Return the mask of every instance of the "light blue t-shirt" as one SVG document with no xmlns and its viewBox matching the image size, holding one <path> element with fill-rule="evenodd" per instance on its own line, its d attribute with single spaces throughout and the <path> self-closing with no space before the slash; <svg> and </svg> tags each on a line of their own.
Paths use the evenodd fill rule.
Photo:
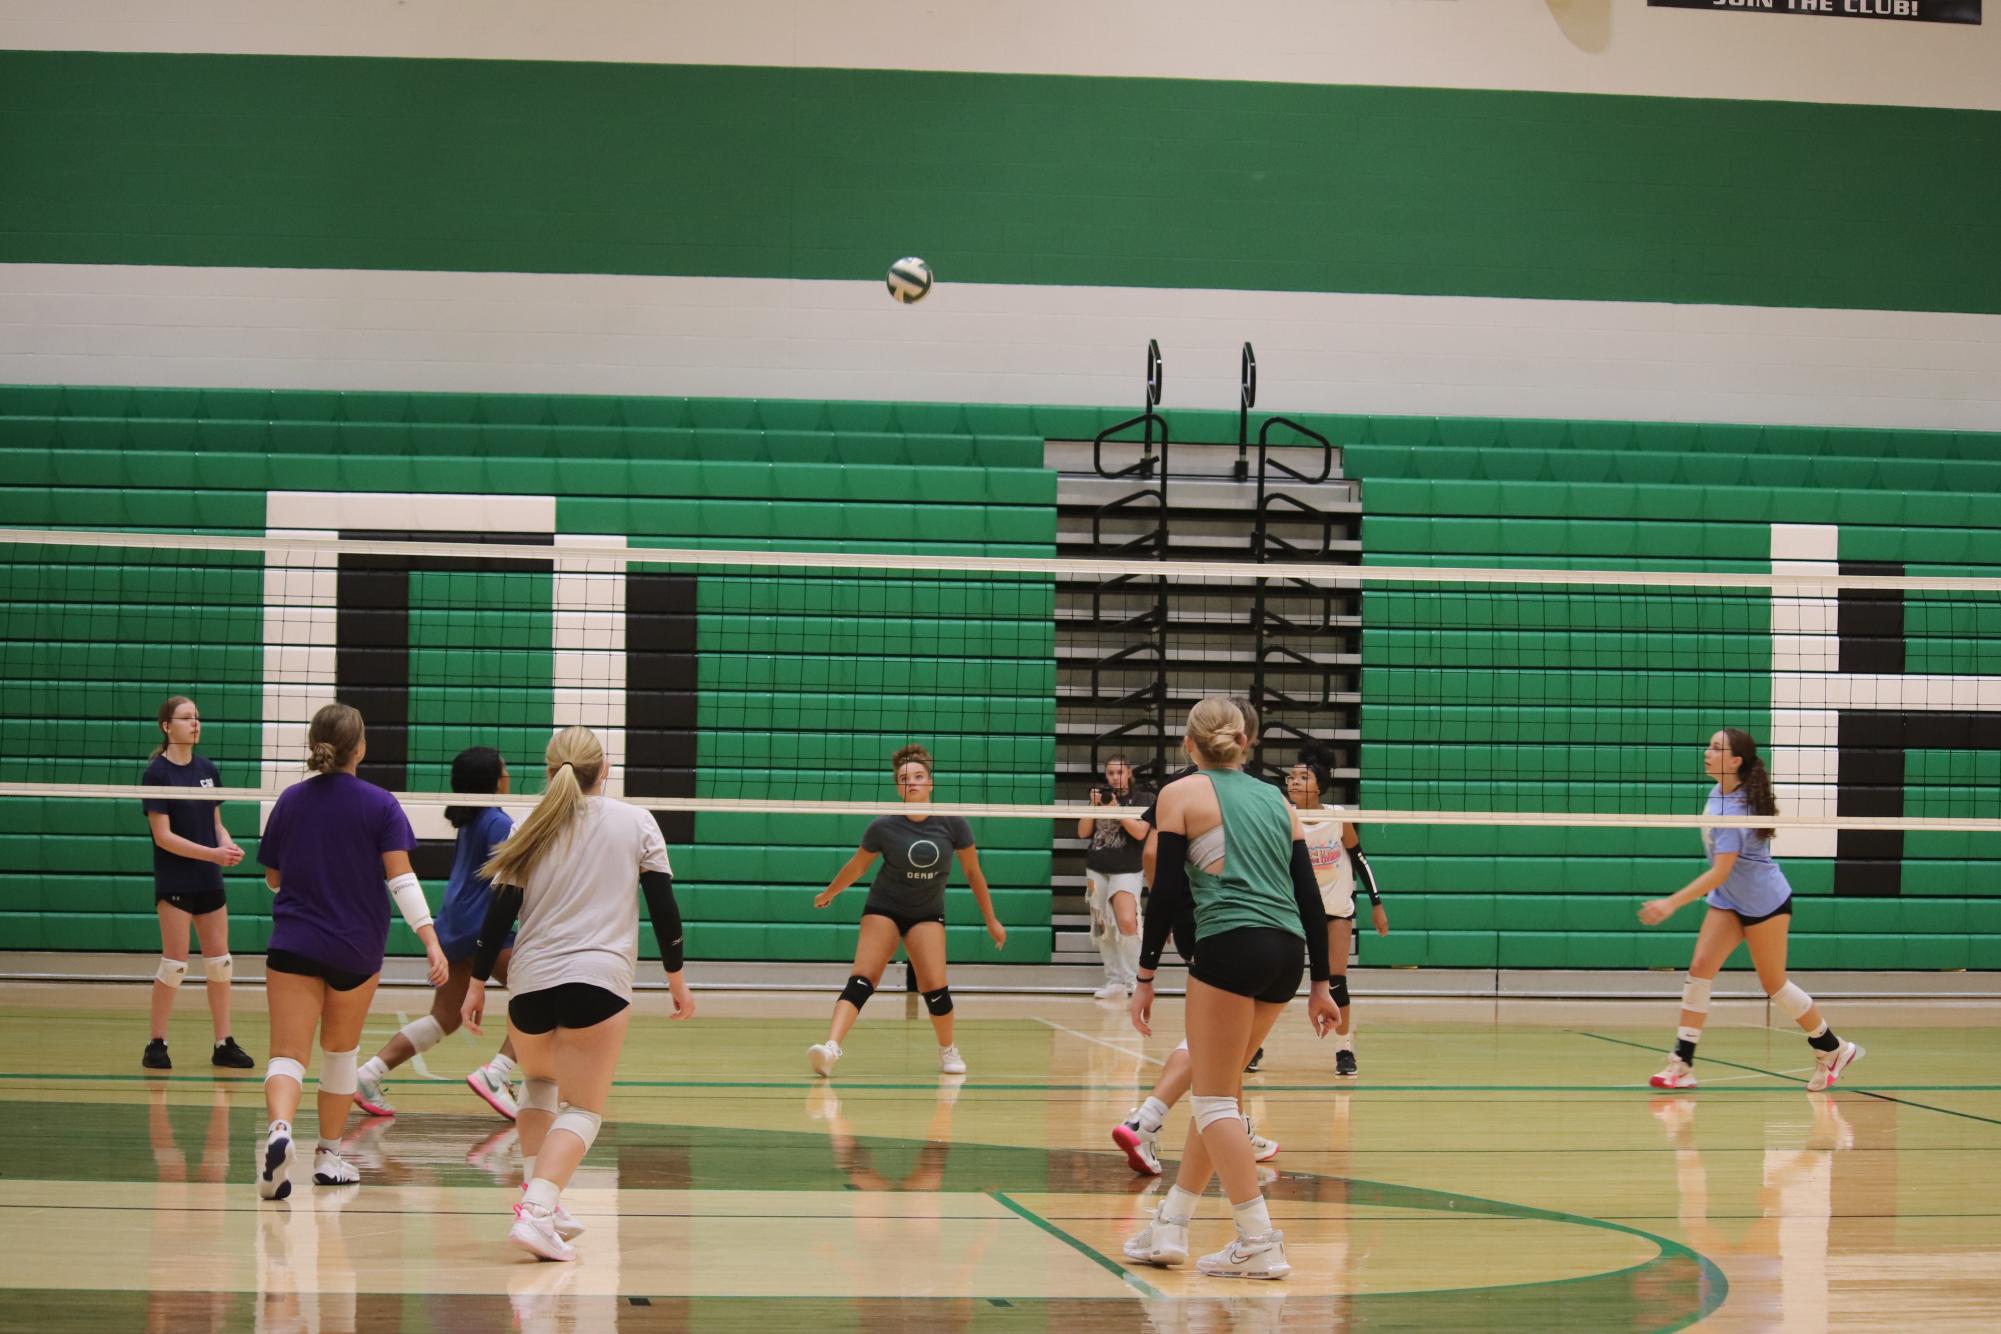
<svg viewBox="0 0 2001 1334">
<path fill-rule="evenodd" d="M 1770 841 L 1760 837 L 1755 829 L 1734 827 L 1714 828 L 1702 828 L 1705 854 L 1712 864 L 1719 854 L 1738 853 L 1729 878 L 1707 896 L 1706 903 L 1752 917 L 1771 914 L 1793 895 L 1788 882 L 1770 854 Z M 1741 788 L 1727 795 L 1714 787 L 1705 804 L 1705 815 L 1748 816 L 1753 814 Z"/>
</svg>

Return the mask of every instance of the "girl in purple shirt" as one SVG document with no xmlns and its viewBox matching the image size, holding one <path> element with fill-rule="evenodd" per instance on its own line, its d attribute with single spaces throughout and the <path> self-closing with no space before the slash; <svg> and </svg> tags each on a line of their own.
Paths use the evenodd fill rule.
<svg viewBox="0 0 2001 1334">
<path fill-rule="evenodd" d="M 273 927 L 266 959 L 271 1055 L 264 1084 L 270 1121 L 256 1186 L 262 1199 L 284 1199 L 291 1193 L 292 1119 L 303 1096 L 304 1067 L 317 1029 L 322 1052 L 317 1105 L 320 1133 L 314 1159 L 314 1184 L 343 1185 L 359 1181 L 358 1172 L 339 1154 L 339 1141 L 357 1084 L 357 1054 L 363 1023 L 379 978 L 389 929 L 389 898 L 425 944 L 431 985 L 443 985 L 449 970 L 408 855 L 416 842 L 407 818 L 391 794 L 355 776 L 366 751 L 363 719 L 355 708 L 334 702 L 318 710 L 309 726 L 307 767 L 314 775 L 288 788 L 276 801 L 262 836 L 259 857 L 274 895 Z"/>
</svg>

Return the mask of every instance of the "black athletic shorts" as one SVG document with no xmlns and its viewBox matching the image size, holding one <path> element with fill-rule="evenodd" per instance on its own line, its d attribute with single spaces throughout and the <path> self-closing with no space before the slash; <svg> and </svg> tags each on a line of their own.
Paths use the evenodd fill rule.
<svg viewBox="0 0 2001 1334">
<path fill-rule="evenodd" d="M 1768 913 L 1760 915 L 1748 915 L 1734 909 L 1721 909 L 1733 913 L 1739 917 L 1741 926 L 1746 927 L 1760 924 L 1780 916 L 1791 916 L 1793 912 L 1792 901 L 1790 896 L 1780 906 Z"/>
<path fill-rule="evenodd" d="M 541 1035 L 559 1027 L 574 1029 L 589 1028 L 613 1017 L 628 1007 L 629 1001 L 605 989 L 586 983 L 568 983 L 541 990 L 513 995 L 509 1000 L 508 1013 L 513 1026 L 526 1034 Z"/>
<path fill-rule="evenodd" d="M 1296 997 L 1305 968 L 1305 943 L 1302 937 L 1274 928 L 1244 927 L 1209 937 L 1200 942 L 1198 957 L 1190 963 L 1188 976 L 1219 989 L 1267 1003 L 1285 1003 Z"/>
<path fill-rule="evenodd" d="M 1331 914 L 1325 914 L 1325 922 L 1343 921 L 1353 923 L 1356 919 L 1356 914 L 1352 912 L 1344 916 L 1338 916 Z"/>
<path fill-rule="evenodd" d="M 914 926 L 928 922 L 935 922 L 943 926 L 946 920 L 943 913 L 915 916 L 906 915 L 887 908 L 872 906 L 865 906 L 862 915 L 882 917 L 894 923 L 900 936 L 906 936 Z"/>
<path fill-rule="evenodd" d="M 377 973 L 358 973 L 334 967 L 292 951 L 281 949 L 272 949 L 267 952 L 265 963 L 267 972 L 273 971 L 322 979 L 334 992 L 352 991 L 366 982 Z"/>
<path fill-rule="evenodd" d="M 183 892 L 163 893 L 156 891 L 156 902 L 164 902 L 177 909 L 195 916 L 199 916 L 225 908 L 227 904 L 226 892 L 219 888 Z"/>
</svg>

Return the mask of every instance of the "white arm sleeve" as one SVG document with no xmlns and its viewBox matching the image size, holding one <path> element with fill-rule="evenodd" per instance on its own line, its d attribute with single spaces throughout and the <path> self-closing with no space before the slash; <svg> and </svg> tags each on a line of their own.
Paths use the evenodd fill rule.
<svg viewBox="0 0 2001 1334">
<path fill-rule="evenodd" d="M 403 873 L 388 882 L 388 890 L 405 922 L 415 931 L 432 923 L 433 919 L 418 878 L 412 873 Z"/>
</svg>

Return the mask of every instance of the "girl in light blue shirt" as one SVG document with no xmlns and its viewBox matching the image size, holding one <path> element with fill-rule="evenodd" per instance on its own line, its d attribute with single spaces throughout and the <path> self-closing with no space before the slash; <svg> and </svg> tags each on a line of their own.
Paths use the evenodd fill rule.
<svg viewBox="0 0 2001 1334">
<path fill-rule="evenodd" d="M 1827 1089 L 1863 1051 L 1859 1045 L 1837 1039 L 1810 996 L 1788 978 L 1786 961 L 1793 892 L 1769 850 L 1774 829 L 1733 825 L 1702 828 L 1709 868 L 1674 895 L 1642 904 L 1638 914 L 1643 924 L 1656 925 L 1699 897 L 1708 904 L 1684 987 L 1676 1045 L 1664 1070 L 1649 1080 L 1656 1089 L 1692 1089 L 1698 1084 L 1691 1068 L 1709 1009 L 1713 979 L 1741 941 L 1747 945 L 1760 981 L 1772 1004 L 1806 1031 L 1816 1068 L 1806 1087 L 1812 1092 Z M 1704 771 L 1716 782 L 1705 803 L 1706 816 L 1745 819 L 1778 814 L 1771 777 L 1749 733 L 1727 727 L 1713 734 L 1704 753 Z"/>
</svg>

